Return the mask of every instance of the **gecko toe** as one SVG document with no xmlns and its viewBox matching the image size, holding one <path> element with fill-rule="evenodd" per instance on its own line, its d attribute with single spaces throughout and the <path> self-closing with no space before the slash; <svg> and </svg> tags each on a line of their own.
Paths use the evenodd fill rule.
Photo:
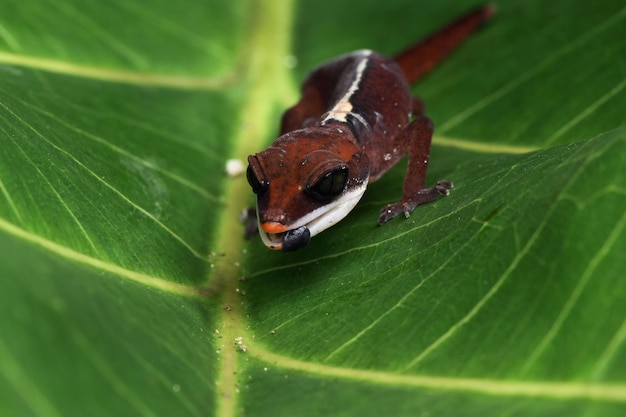
<svg viewBox="0 0 626 417">
<path fill-rule="evenodd" d="M 438 193 L 442 195 L 446 195 L 446 196 L 450 194 L 450 189 L 454 187 L 454 185 L 451 181 L 445 180 L 440 180 L 442 181 L 438 181 L 434 187 L 434 188 Z"/>
</svg>

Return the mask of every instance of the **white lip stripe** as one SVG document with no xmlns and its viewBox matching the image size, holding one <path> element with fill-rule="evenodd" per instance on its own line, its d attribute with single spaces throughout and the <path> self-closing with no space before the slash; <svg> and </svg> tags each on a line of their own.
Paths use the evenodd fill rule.
<svg viewBox="0 0 626 417">
<path fill-rule="evenodd" d="M 309 228 L 312 237 L 336 223 L 347 215 L 354 207 L 363 195 L 367 186 L 367 179 L 358 187 L 346 192 L 334 201 L 311 212 L 301 218 L 289 226 L 289 229 L 295 229 L 303 225 Z"/>
<path fill-rule="evenodd" d="M 354 208 L 363 195 L 367 186 L 367 179 L 362 185 L 347 192 L 336 200 L 309 213 L 292 224 L 287 226 L 290 231 L 304 225 L 309 229 L 311 238 L 340 221 Z M 268 247 L 274 249 L 282 249 L 282 239 L 278 240 L 273 240 L 261 227 L 259 214 L 257 206 L 257 217 L 258 227 L 262 241 Z"/>
<path fill-rule="evenodd" d="M 342 122 L 347 122 L 347 115 L 351 114 L 361 121 L 364 121 L 360 115 L 352 113 L 353 106 L 350 100 L 355 92 L 359 90 L 359 86 L 364 72 L 369 60 L 368 58 L 372 51 L 366 50 L 361 53 L 364 57 L 359 63 L 356 69 L 356 76 L 350 87 L 343 96 L 332 109 L 328 112 L 326 117 L 321 122 L 322 125 L 326 123 L 330 120 L 334 120 Z"/>
<path fill-rule="evenodd" d="M 342 199 L 341 203 L 333 207 L 333 209 L 313 220 L 306 225 L 310 232 L 311 237 L 312 237 L 329 228 L 341 220 L 349 214 L 360 200 L 365 190 L 365 185 L 363 188 L 356 190 L 344 199 Z"/>
</svg>

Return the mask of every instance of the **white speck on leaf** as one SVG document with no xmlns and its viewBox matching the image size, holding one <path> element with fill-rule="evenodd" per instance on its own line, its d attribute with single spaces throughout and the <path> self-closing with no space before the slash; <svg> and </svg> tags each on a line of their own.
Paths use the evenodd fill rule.
<svg viewBox="0 0 626 417">
<path fill-rule="evenodd" d="M 226 174 L 231 178 L 236 177 L 240 175 L 244 172 L 245 168 L 243 161 L 239 159 L 230 159 L 226 161 L 225 170 Z"/>
</svg>

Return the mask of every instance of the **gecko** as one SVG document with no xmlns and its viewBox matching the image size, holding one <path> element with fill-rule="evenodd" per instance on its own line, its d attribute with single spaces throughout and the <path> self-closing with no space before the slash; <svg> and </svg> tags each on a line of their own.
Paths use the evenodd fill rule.
<svg viewBox="0 0 626 417">
<path fill-rule="evenodd" d="M 302 83 L 300 100 L 283 113 L 279 136 L 267 149 L 248 157 L 247 180 L 256 196 L 257 227 L 262 241 L 268 248 L 288 252 L 307 246 L 311 238 L 340 221 L 356 206 L 369 184 L 378 180 L 407 153 L 408 165 L 400 200 L 382 208 L 377 221 L 381 225 L 401 214 L 408 217 L 418 205 L 427 203 L 449 194 L 453 184 L 450 180 L 441 180 L 426 188 L 425 181 L 434 126 L 430 119 L 424 115 L 424 103 L 412 95 L 410 86 L 433 68 L 469 35 L 492 17 L 495 11 L 494 5 L 485 5 L 469 12 L 394 56 L 389 57 L 370 50 L 358 50 L 331 60 L 315 68 Z"/>
</svg>

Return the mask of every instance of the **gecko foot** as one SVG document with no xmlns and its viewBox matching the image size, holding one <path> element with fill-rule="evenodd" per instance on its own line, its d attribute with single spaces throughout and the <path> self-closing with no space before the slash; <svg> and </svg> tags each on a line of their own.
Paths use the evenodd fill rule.
<svg viewBox="0 0 626 417">
<path fill-rule="evenodd" d="M 406 218 L 410 217 L 411 212 L 419 205 L 434 201 L 442 195 L 449 195 L 450 190 L 453 186 L 453 182 L 446 180 L 440 180 L 433 187 L 420 190 L 415 198 L 406 200 L 393 204 L 388 205 L 381 210 L 378 220 L 378 224 L 381 225 L 403 213 Z"/>
</svg>

